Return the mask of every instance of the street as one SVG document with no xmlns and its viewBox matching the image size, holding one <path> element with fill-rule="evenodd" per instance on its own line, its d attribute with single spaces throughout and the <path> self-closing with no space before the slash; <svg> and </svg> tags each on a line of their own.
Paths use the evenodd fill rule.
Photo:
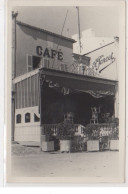
<svg viewBox="0 0 128 194">
<path fill-rule="evenodd" d="M 90 152 L 72 153 L 48 152 L 43 152 L 25 155 L 22 154 L 18 156 L 19 155 L 12 155 L 12 176 L 33 177 L 117 177 L 118 175 L 119 163 L 118 165 L 119 159 L 119 152 L 113 151 L 106 151 L 104 152 Z"/>
</svg>

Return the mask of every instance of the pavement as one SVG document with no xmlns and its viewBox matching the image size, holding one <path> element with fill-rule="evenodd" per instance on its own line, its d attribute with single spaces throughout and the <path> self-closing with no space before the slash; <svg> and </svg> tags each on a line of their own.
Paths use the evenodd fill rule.
<svg viewBox="0 0 128 194">
<path fill-rule="evenodd" d="M 12 153 L 12 176 L 21 177 L 105 177 L 117 177 L 119 173 L 119 152 L 117 151 L 91 152 L 68 153 L 52 152 L 41 152 L 39 148 L 25 148 L 21 146 L 14 146 Z M 16 148 L 14 147 L 18 147 L 18 149 Z"/>
</svg>

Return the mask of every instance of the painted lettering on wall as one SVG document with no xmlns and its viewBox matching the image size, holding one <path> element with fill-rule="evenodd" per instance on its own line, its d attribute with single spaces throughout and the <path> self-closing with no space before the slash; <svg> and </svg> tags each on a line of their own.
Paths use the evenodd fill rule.
<svg viewBox="0 0 128 194">
<path fill-rule="evenodd" d="M 40 46 L 37 46 L 36 49 L 36 53 L 40 56 L 51 58 L 53 58 L 57 57 L 58 60 L 62 61 L 63 59 L 63 53 L 59 51 L 53 50 L 54 49 L 48 50 L 50 49 L 46 48 L 43 50 L 44 49 Z"/>
<path fill-rule="evenodd" d="M 103 55 L 102 55 L 95 59 L 95 60 L 92 65 L 92 68 L 97 71 L 99 71 L 99 73 L 100 73 L 115 61 L 115 58 L 113 56 L 113 51 L 111 54 L 106 57 Z"/>
</svg>

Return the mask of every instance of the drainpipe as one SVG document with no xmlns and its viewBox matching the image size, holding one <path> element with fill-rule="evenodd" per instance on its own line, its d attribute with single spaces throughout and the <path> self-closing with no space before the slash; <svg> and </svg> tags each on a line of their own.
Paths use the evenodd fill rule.
<svg viewBox="0 0 128 194">
<path fill-rule="evenodd" d="M 13 80 L 16 76 L 16 19 L 18 15 L 18 12 L 14 13 L 16 12 L 12 12 L 12 24 L 13 22 L 12 27 L 12 52 L 13 50 L 12 55 L 13 55 L 12 58 L 12 78 Z"/>
<path fill-rule="evenodd" d="M 13 80 L 16 76 L 16 18 L 18 15 L 18 13 L 12 12 L 12 80 L 13 82 Z M 11 138 L 13 142 L 14 140 L 14 136 L 15 120 L 15 86 L 12 82 L 12 99 L 11 98 L 12 102 L 12 108 L 11 106 L 12 110 L 12 125 Z"/>
</svg>

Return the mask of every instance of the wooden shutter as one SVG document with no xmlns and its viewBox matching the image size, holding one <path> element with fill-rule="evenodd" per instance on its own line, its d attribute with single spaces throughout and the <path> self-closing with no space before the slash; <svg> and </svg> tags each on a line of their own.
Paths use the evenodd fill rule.
<svg viewBox="0 0 128 194">
<path fill-rule="evenodd" d="M 32 60 L 32 56 L 31 55 L 27 55 L 27 70 L 28 72 L 32 70 L 32 65 L 33 61 Z"/>
</svg>

